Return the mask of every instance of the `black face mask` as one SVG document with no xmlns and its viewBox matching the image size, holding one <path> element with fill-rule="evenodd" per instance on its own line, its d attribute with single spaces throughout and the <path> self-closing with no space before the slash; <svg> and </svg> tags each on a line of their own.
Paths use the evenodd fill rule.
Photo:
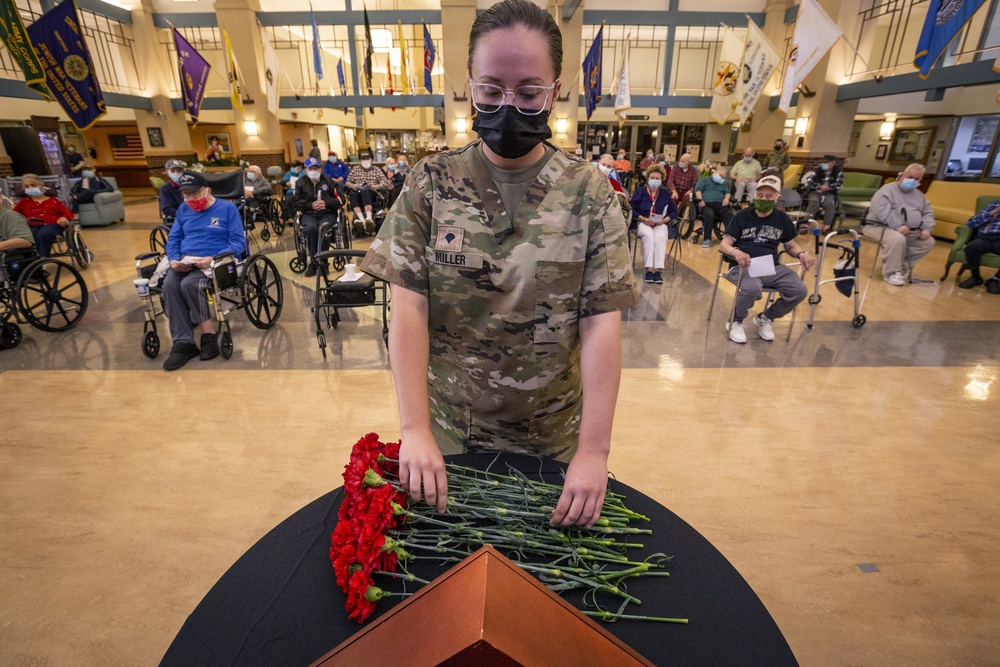
<svg viewBox="0 0 1000 667">
<path fill-rule="evenodd" d="M 478 113 L 472 127 L 493 152 L 506 159 L 516 159 L 524 156 L 540 143 L 553 135 L 547 123 L 549 112 L 545 111 L 536 115 L 525 115 L 511 105 L 504 105 L 495 113 Z"/>
</svg>

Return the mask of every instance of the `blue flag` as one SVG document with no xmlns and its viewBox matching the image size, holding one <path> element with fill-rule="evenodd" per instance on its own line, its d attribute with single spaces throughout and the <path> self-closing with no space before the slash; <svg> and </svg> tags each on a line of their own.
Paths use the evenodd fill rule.
<svg viewBox="0 0 1000 667">
<path fill-rule="evenodd" d="M 317 95 L 319 86 L 318 81 L 323 79 L 322 59 L 320 47 L 320 36 L 313 9 L 310 2 L 310 14 L 312 26 L 313 44 L 314 70 L 317 76 Z"/>
<path fill-rule="evenodd" d="M 984 4 L 986 0 L 930 0 L 927 16 L 918 43 L 913 64 L 920 69 L 919 76 L 926 79 L 932 67 L 948 45 L 969 21 L 979 8 Z"/>
<path fill-rule="evenodd" d="M 603 35 L 603 24 L 593 42 L 583 63 L 583 78 L 587 116 L 588 121 L 601 98 L 602 57 Z"/>
<path fill-rule="evenodd" d="M 105 104 L 94 71 L 93 64 L 82 33 L 74 0 L 66 0 L 45 14 L 25 30 L 45 70 L 47 85 L 55 99 L 66 112 L 76 127 L 81 130 L 87 129 L 106 113 Z"/>
<path fill-rule="evenodd" d="M 425 23 L 423 24 L 424 46 L 424 79 L 425 87 L 428 93 L 433 93 L 431 73 L 436 59 L 436 53 L 432 39 Z"/>
<path fill-rule="evenodd" d="M 343 65 L 343 61 L 342 56 L 338 62 L 337 69 L 337 73 L 338 79 L 342 94 L 346 96 L 347 92 L 345 76 Z"/>
</svg>

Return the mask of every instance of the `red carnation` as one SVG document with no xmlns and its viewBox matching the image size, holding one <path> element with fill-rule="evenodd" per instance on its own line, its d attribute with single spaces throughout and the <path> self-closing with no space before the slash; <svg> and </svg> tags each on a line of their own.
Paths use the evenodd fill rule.
<svg viewBox="0 0 1000 667">
<path fill-rule="evenodd" d="M 349 582 L 347 608 L 349 612 L 349 618 L 354 619 L 361 623 L 368 618 L 374 610 L 376 601 L 382 597 L 382 592 L 374 583 L 369 574 L 362 570 L 358 570 L 352 574 Z"/>
</svg>

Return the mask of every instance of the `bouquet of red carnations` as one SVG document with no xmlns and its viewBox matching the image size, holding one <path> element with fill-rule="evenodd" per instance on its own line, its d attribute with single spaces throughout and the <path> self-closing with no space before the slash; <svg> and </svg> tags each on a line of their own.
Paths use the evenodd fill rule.
<svg viewBox="0 0 1000 667">
<path fill-rule="evenodd" d="M 377 434 L 370 433 L 356 443 L 344 473 L 344 499 L 339 510 L 330 553 L 338 585 L 347 596 L 348 617 L 361 623 L 370 616 L 379 600 L 390 595 L 409 596 L 413 591 L 393 592 L 375 584 L 374 576 L 380 575 L 422 585 L 429 582 L 406 571 L 410 561 L 432 560 L 444 565 L 458 562 L 488 543 L 557 592 L 585 589 L 583 613 L 611 622 L 622 618 L 687 623 L 685 619 L 626 614 L 627 605 L 641 602 L 626 591 L 625 580 L 641 576 L 668 576 L 669 557 L 659 552 L 639 561 L 629 560 L 628 550 L 644 547 L 620 536 L 650 534 L 649 530 L 628 526 L 629 521 L 649 519 L 626 508 L 621 495 L 607 492 L 599 521 L 593 528 L 557 529 L 549 526 L 549 519 L 562 490 L 560 486 L 533 479 L 511 467 L 505 474 L 448 464 L 448 514 L 438 515 L 435 508 L 422 504 L 413 504 L 399 483 L 398 460 L 400 443 L 381 443 Z M 621 600 L 617 612 L 606 609 L 597 594 Z"/>
</svg>

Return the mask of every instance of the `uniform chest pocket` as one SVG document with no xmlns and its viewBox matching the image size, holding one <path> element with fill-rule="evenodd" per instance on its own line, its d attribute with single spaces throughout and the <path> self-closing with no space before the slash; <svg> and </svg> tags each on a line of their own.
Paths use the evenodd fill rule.
<svg viewBox="0 0 1000 667">
<path fill-rule="evenodd" d="M 584 260 L 572 262 L 540 261 L 536 265 L 534 342 L 538 343 L 559 342 L 575 334 L 578 330 L 579 310 L 583 280 Z"/>
</svg>

